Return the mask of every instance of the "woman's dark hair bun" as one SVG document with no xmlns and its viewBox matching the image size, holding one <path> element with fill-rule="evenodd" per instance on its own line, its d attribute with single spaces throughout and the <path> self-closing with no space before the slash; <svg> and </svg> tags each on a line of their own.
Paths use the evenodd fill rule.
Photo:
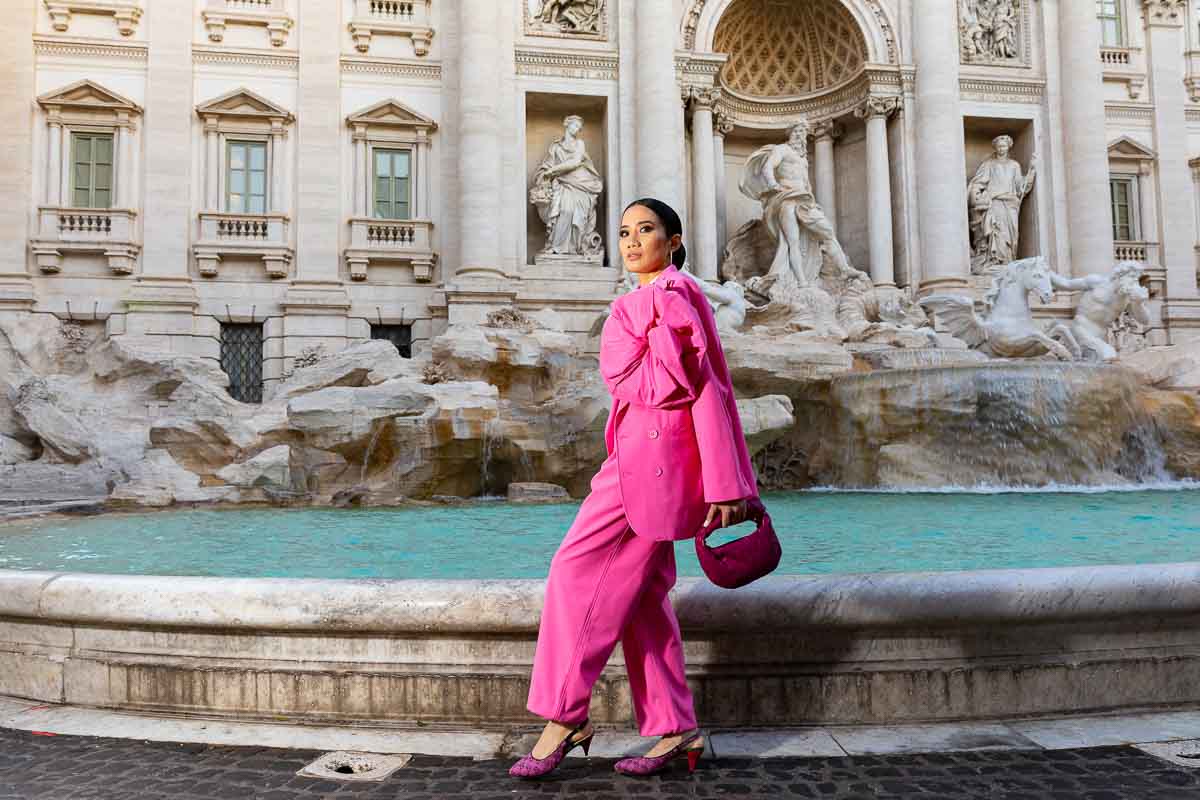
<svg viewBox="0 0 1200 800">
<path fill-rule="evenodd" d="M 655 198 L 645 197 L 630 202 L 625 208 L 624 212 L 634 206 L 642 206 L 649 209 L 657 216 L 664 227 L 668 238 L 676 234 L 682 235 L 682 223 L 676 211 L 670 206 L 664 202 Z M 682 242 L 672 253 L 672 263 L 677 267 L 682 267 L 686 259 L 686 250 Z"/>
</svg>

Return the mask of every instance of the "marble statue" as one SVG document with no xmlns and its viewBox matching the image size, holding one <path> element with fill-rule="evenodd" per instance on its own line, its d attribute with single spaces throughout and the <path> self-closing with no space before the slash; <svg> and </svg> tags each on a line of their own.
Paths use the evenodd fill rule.
<svg viewBox="0 0 1200 800">
<path fill-rule="evenodd" d="M 739 186 L 742 193 L 762 203 L 764 221 L 770 234 L 777 242 L 775 255 L 766 277 L 778 280 L 781 275 L 789 272 L 796 286 L 802 288 L 812 286 L 820 273 L 824 254 L 829 255 L 840 274 L 853 271 L 835 235 L 833 227 L 815 198 L 810 184 L 807 151 L 808 123 L 802 120 L 789 127 L 787 143 L 766 145 L 755 151 L 747 160 Z M 810 247 L 810 240 L 815 240 L 817 247 Z"/>
<path fill-rule="evenodd" d="M 532 10 L 531 19 L 544 26 L 562 33 L 580 33 L 595 34 L 599 33 L 602 16 L 604 12 L 604 0 L 542 0 L 541 4 Z"/>
<path fill-rule="evenodd" d="M 744 326 L 748 310 L 763 310 L 765 306 L 756 306 L 747 300 L 745 288 L 735 280 L 727 280 L 721 283 L 701 279 L 685 268 L 681 272 L 696 282 L 708 300 L 713 312 L 719 332 L 737 332 Z"/>
<path fill-rule="evenodd" d="M 993 139 L 994 154 L 982 162 L 968 185 L 968 195 L 972 249 L 972 272 L 976 274 L 989 274 L 997 268 L 1014 261 L 1016 257 L 1019 234 L 1019 214 L 1022 201 L 1033 187 L 1036 174 L 1036 156 L 1032 159 L 1028 172 L 1023 175 L 1019 163 L 1008 155 L 1013 143 L 1011 136 L 1002 135 Z"/>
<path fill-rule="evenodd" d="M 959 0 L 959 27 L 962 58 L 966 62 L 1006 62 L 1019 59 L 1022 55 L 1017 34 L 1019 0 Z"/>
<path fill-rule="evenodd" d="M 1075 353 L 1053 336 L 1070 340 L 1071 334 L 1064 322 L 1055 323 L 1049 332 L 1044 331 L 1033 318 L 1028 299 L 1029 292 L 1035 292 L 1044 304 L 1052 300 L 1055 289 L 1075 290 L 1086 287 L 1088 279 L 1066 279 L 1051 271 L 1044 257 L 1039 256 L 1011 262 L 997 273 L 984 300 L 988 310 L 983 320 L 975 313 L 973 300 L 965 295 L 934 294 L 921 299 L 920 304 L 934 313 L 949 333 L 989 356 L 1003 358 L 1020 358 L 1037 357 L 1049 353 L 1062 360 L 1073 360 Z"/>
<path fill-rule="evenodd" d="M 579 256 L 598 261 L 603 255 L 602 239 L 597 230 L 597 202 L 603 187 L 601 176 L 588 155 L 584 141 L 578 137 L 583 125 L 583 119 L 575 114 L 564 118 L 564 134 L 550 145 L 548 152 L 535 171 L 529 196 L 546 226 L 546 242 L 539 254 Z"/>
<path fill-rule="evenodd" d="M 1090 360 L 1113 361 L 1118 358 L 1118 350 L 1106 340 L 1107 334 L 1126 314 L 1142 326 L 1150 324 L 1150 316 L 1148 306 L 1149 292 L 1139 283 L 1144 271 L 1142 263 L 1132 261 L 1120 261 L 1109 276 L 1090 275 L 1083 279 L 1086 283 L 1086 289 L 1079 298 L 1075 315 L 1069 327 L 1078 351 L 1076 355 Z"/>
</svg>

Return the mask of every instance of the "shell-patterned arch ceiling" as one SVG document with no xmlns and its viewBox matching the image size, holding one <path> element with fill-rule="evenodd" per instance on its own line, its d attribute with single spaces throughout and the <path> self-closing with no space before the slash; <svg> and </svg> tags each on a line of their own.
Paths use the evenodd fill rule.
<svg viewBox="0 0 1200 800">
<path fill-rule="evenodd" d="M 867 59 L 866 41 L 853 16 L 838 0 L 736 0 L 722 16 L 714 33 L 713 50 L 730 55 L 721 73 L 722 83 L 734 91 L 751 96 L 771 97 L 813 94 L 839 85 L 857 73 Z"/>
</svg>

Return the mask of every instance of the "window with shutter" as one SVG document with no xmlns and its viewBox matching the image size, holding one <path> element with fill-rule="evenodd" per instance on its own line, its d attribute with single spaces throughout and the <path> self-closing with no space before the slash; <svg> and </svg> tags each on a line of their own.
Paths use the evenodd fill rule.
<svg viewBox="0 0 1200 800">
<path fill-rule="evenodd" d="M 1121 6 L 1122 0 L 1097 0 L 1097 15 L 1101 24 L 1102 40 L 1102 45 L 1110 47 L 1120 47 L 1124 45 L 1124 39 Z"/>
<path fill-rule="evenodd" d="M 111 208 L 113 184 L 113 135 L 107 134 L 72 132 L 72 154 L 71 205 L 76 208 Z"/>
<path fill-rule="evenodd" d="M 260 214 L 266 212 L 266 143 L 255 141 L 236 141 L 232 140 L 227 143 L 226 174 L 226 211 L 234 213 L 249 213 Z"/>
<path fill-rule="evenodd" d="M 1137 239 L 1137 232 L 1135 224 L 1136 215 L 1134 185 L 1134 178 L 1110 178 L 1110 190 L 1113 230 L 1113 239 L 1119 241 L 1133 241 Z"/>
<path fill-rule="evenodd" d="M 373 152 L 374 156 L 374 216 L 378 218 L 391 219 L 410 219 L 411 196 L 411 150 L 374 148 Z"/>
</svg>

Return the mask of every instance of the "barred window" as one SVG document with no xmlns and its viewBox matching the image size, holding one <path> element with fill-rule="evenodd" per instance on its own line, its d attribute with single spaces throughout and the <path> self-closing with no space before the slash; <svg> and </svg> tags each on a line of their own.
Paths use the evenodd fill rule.
<svg viewBox="0 0 1200 800">
<path fill-rule="evenodd" d="M 371 327 L 371 339 L 389 341 L 394 345 L 401 356 L 407 358 L 411 358 L 411 338 L 412 328 L 411 324 L 397 325 L 392 324 L 386 325 L 374 323 Z"/>
<path fill-rule="evenodd" d="M 263 324 L 247 323 L 221 323 L 220 360 L 221 367 L 230 378 L 229 394 L 239 401 L 250 403 L 261 403 L 263 386 Z"/>
</svg>

